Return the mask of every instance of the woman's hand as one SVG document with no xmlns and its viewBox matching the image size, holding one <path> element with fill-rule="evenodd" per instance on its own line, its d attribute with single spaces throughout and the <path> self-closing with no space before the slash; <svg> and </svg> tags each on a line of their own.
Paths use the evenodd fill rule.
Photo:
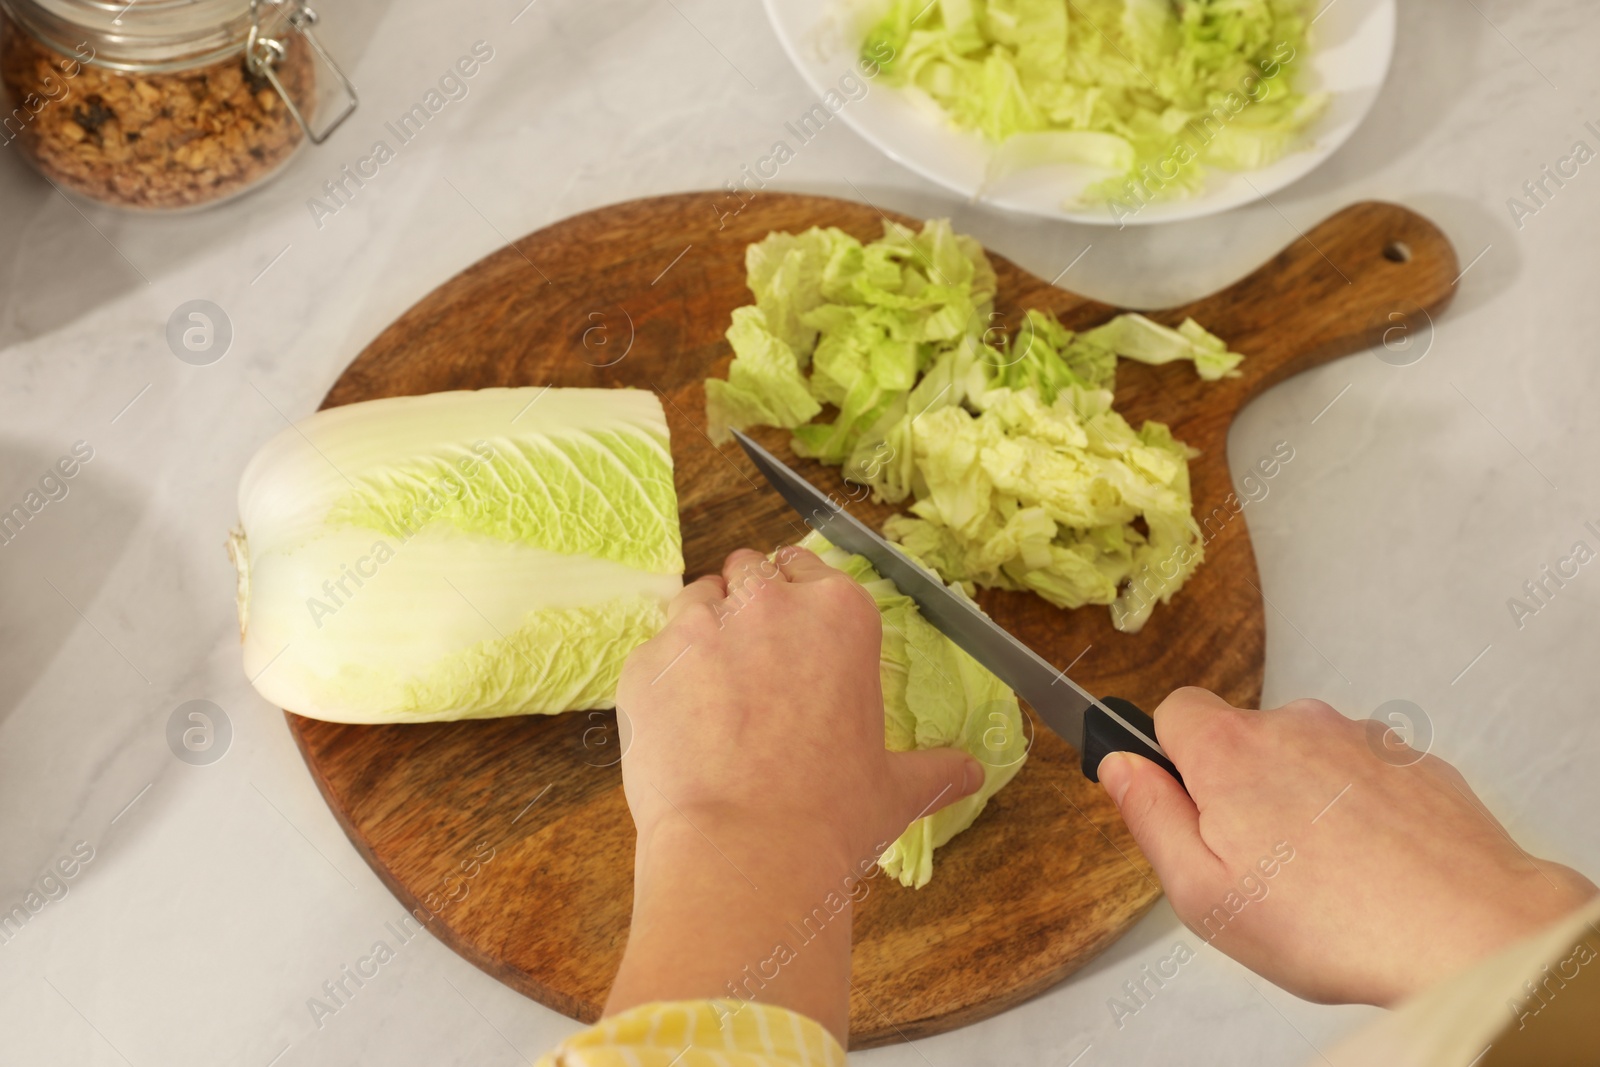
<svg viewBox="0 0 1600 1067">
<path fill-rule="evenodd" d="M 772 561 L 749 549 L 729 555 L 722 574 L 689 584 L 669 607 L 667 627 L 629 657 L 617 699 L 624 728 L 623 785 L 637 830 L 634 919 L 625 958 L 607 1006 L 608 1015 L 648 1000 L 734 996 L 792 1008 L 819 1020 L 844 1042 L 848 1018 L 850 903 L 869 893 L 875 857 L 915 819 L 974 791 L 983 781 L 981 765 L 954 749 L 891 754 L 885 750 L 879 668 L 882 622 L 870 598 L 854 581 L 803 549 L 785 547 Z"/>
<path fill-rule="evenodd" d="M 1390 744 L 1369 744 L 1370 725 L 1349 720 L 1321 701 L 1301 700 L 1272 711 L 1237 710 L 1204 689 L 1180 689 L 1161 704 L 1154 717 L 1159 740 L 1184 777 L 1188 794 L 1161 768 L 1137 756 L 1113 753 L 1100 764 L 1099 777 L 1158 874 L 1180 919 L 1200 937 L 1276 984 L 1309 1000 L 1389 1005 L 1572 912 L 1600 890 L 1572 869 L 1532 857 L 1518 847 L 1449 763 Z"/>
</svg>

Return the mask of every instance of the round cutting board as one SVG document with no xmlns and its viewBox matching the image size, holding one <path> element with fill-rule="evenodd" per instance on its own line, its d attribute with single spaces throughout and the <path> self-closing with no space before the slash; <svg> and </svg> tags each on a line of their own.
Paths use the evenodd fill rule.
<svg viewBox="0 0 1600 1067">
<path fill-rule="evenodd" d="M 389 396 L 494 386 L 636 386 L 658 391 L 669 419 L 688 575 L 712 571 L 740 545 L 771 550 L 800 536 L 798 523 L 734 445 L 716 449 L 704 435 L 704 378 L 724 375 L 732 354 L 722 336 L 733 308 L 749 302 L 743 267 L 745 246 L 772 231 L 835 225 L 865 240 L 880 236 L 884 219 L 874 207 L 828 198 L 762 192 L 739 206 L 723 192 L 704 192 L 626 202 L 567 219 L 487 256 L 426 296 L 366 347 L 329 392 L 324 407 Z M 615 716 L 608 711 L 393 727 L 342 725 L 288 715 L 289 726 L 321 791 L 354 844 L 395 895 L 455 951 L 520 992 L 586 1023 L 598 1017 L 629 931 L 633 831 L 621 788 Z M 1253 555 L 1226 463 L 1226 432 L 1236 411 L 1275 381 L 1404 329 L 1420 330 L 1450 298 L 1457 260 L 1447 239 L 1428 221 L 1394 204 L 1360 203 L 1323 222 L 1252 275 L 1210 298 L 1153 316 L 1171 324 L 1190 314 L 1247 356 L 1239 378 L 1202 384 L 1189 366 L 1119 365 L 1116 405 L 1133 423 L 1158 418 L 1202 453 L 1190 466 L 1197 514 L 1209 536 L 1204 565 L 1138 635 L 1114 632 L 1104 606 L 1064 612 L 1029 594 L 986 592 L 979 600 L 997 620 L 1094 693 L 1126 696 L 1150 710 L 1176 685 L 1206 685 L 1240 706 L 1258 702 L 1264 661 L 1264 618 Z M 937 1033 L 995 1014 L 1060 982 L 1128 929 L 1160 896 L 1153 874 L 1102 791 L 1079 774 L 1075 751 L 1040 727 L 1026 765 L 969 830 L 936 854 L 932 884 L 914 891 L 878 876 L 855 914 L 850 1046 L 860 1048 Z M 1069 328 L 1088 328 L 1115 313 L 993 257 L 999 280 L 996 325 L 1015 326 L 1030 306 L 1054 311 Z M 784 433 L 768 430 L 756 436 L 818 485 L 845 493 L 838 471 L 792 457 Z M 877 524 L 889 511 L 864 501 L 850 506 Z"/>
</svg>

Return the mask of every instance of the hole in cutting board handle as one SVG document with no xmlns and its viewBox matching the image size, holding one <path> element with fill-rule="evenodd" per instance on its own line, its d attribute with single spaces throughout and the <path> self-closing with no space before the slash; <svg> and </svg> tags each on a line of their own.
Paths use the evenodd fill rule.
<svg viewBox="0 0 1600 1067">
<path fill-rule="evenodd" d="M 1389 242 L 1382 250 L 1383 257 L 1392 262 L 1401 264 L 1409 262 L 1412 257 L 1412 252 L 1408 244 L 1402 241 L 1395 240 Z"/>
</svg>

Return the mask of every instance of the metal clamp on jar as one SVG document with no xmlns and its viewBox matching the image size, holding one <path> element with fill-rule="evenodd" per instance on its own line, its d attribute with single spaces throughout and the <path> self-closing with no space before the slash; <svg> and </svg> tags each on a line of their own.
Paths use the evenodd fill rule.
<svg viewBox="0 0 1600 1067">
<path fill-rule="evenodd" d="M 356 90 L 312 32 L 318 16 L 303 0 L 140 0 L 124 5 L 96 0 L 0 0 L 0 81 L 6 89 L 8 111 L 0 115 L 0 147 L 21 151 L 52 184 L 96 200 L 123 207 L 172 210 L 211 204 L 246 191 L 275 174 L 304 142 L 321 143 L 358 105 Z M 319 130 L 312 125 L 317 99 L 317 58 L 331 72 L 345 100 Z"/>
</svg>

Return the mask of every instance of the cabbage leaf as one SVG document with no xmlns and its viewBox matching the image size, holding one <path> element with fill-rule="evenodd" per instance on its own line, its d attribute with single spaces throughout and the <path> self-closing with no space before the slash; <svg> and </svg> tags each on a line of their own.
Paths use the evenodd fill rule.
<svg viewBox="0 0 1600 1067">
<path fill-rule="evenodd" d="M 975 756 L 985 768 L 984 782 L 976 792 L 912 823 L 879 857 L 879 866 L 907 887 L 920 888 L 932 879 L 934 851 L 971 826 L 993 796 L 1015 776 L 1028 756 L 1020 706 L 1012 690 L 924 619 L 913 601 L 875 571 L 864 557 L 844 552 L 813 531 L 799 543 L 849 575 L 871 595 L 884 621 L 880 671 L 884 700 L 886 747 L 895 751 L 947 747 L 959 748 Z"/>
</svg>

